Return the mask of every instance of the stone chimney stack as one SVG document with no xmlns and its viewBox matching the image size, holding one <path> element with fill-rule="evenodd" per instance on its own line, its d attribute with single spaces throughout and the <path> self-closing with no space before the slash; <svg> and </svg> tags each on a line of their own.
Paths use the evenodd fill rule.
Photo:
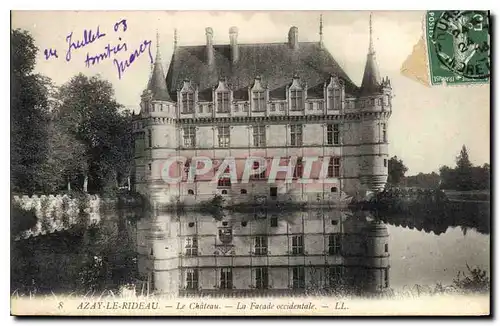
<svg viewBox="0 0 500 326">
<path fill-rule="evenodd" d="M 210 26 L 205 29 L 206 33 L 206 42 L 207 40 L 206 47 L 206 63 L 211 67 L 214 63 L 214 57 L 213 38 L 213 30 Z"/>
<path fill-rule="evenodd" d="M 298 49 L 299 46 L 298 41 L 298 28 L 294 26 L 290 28 L 288 36 L 288 41 L 290 48 L 294 49 Z"/>
<path fill-rule="evenodd" d="M 232 26 L 229 30 L 230 43 L 231 55 L 231 59 L 233 64 L 237 63 L 239 59 L 239 50 L 237 38 L 238 36 L 238 31 L 237 27 Z"/>
</svg>

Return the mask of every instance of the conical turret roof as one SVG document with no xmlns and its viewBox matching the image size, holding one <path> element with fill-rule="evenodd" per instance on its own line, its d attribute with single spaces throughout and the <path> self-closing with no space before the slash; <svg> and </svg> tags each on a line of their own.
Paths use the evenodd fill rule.
<svg viewBox="0 0 500 326">
<path fill-rule="evenodd" d="M 172 101 L 169 95 L 167 88 L 165 76 L 162 65 L 161 60 L 161 56 L 160 54 L 158 40 L 157 41 L 157 51 L 152 73 L 147 86 L 147 90 L 152 93 L 152 99 L 155 100 L 168 101 Z"/>
<path fill-rule="evenodd" d="M 360 96 L 367 95 L 377 93 L 379 92 L 381 81 L 380 75 L 376 59 L 375 51 L 373 46 L 372 33 L 372 17 L 370 13 L 370 35 L 369 46 L 365 68 L 362 82 L 360 90 Z"/>
</svg>

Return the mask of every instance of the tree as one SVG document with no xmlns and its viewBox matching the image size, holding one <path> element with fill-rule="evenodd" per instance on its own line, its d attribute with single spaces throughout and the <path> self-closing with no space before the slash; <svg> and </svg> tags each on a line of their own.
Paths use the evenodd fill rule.
<svg viewBox="0 0 500 326">
<path fill-rule="evenodd" d="M 394 185 L 398 185 L 400 183 L 408 169 L 404 164 L 403 161 L 396 156 L 395 156 L 388 160 L 388 180 L 387 182 Z"/>
<path fill-rule="evenodd" d="M 11 31 L 11 143 L 11 187 L 13 191 L 32 193 L 36 191 L 44 191 L 48 180 L 54 176 L 44 172 L 44 167 L 47 161 L 48 149 L 48 130 L 47 125 L 49 121 L 49 94 L 51 87 L 51 81 L 46 77 L 33 73 L 38 51 L 33 38 L 27 31 L 17 29 Z"/>
<path fill-rule="evenodd" d="M 89 191 L 100 192 L 107 191 L 116 188 L 120 177 L 128 177 L 131 166 L 132 156 L 132 115 L 127 111 L 121 112 L 122 107 L 114 98 L 114 91 L 111 83 L 97 76 L 89 77 L 79 74 L 62 86 L 58 95 L 59 105 L 57 115 L 58 123 L 63 127 L 76 143 L 81 143 L 82 147 L 78 149 L 81 160 L 74 163 L 70 169 L 74 172 L 70 179 L 80 179 L 79 185 L 88 185 Z"/>
<path fill-rule="evenodd" d="M 471 168 L 472 167 L 472 163 L 470 162 L 468 153 L 467 149 L 465 145 L 463 145 L 460 154 L 457 156 L 456 161 L 457 169 L 462 170 L 466 170 Z"/>
</svg>

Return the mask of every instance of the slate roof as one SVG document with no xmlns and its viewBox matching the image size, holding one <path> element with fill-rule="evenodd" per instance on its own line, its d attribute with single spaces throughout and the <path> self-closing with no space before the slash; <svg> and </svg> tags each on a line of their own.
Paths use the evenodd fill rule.
<svg viewBox="0 0 500 326">
<path fill-rule="evenodd" d="M 174 51 L 166 79 L 167 87 L 171 98 L 175 101 L 177 96 L 176 92 L 181 86 L 184 80 L 190 80 L 199 87 L 199 100 L 211 101 L 212 94 L 211 89 L 216 86 L 221 78 L 225 78 L 232 89 L 234 99 L 248 100 L 248 87 L 252 86 L 256 76 L 261 76 L 262 85 L 269 88 L 271 99 L 285 99 L 285 92 L 286 86 L 291 84 L 294 74 L 299 75 L 301 83 L 307 83 L 309 97 L 322 97 L 322 87 L 332 74 L 344 80 L 347 94 L 354 95 L 358 92 L 358 88 L 351 80 L 327 50 L 320 47 L 319 42 L 300 42 L 297 50 L 290 49 L 289 43 L 239 44 L 239 61 L 235 64 L 231 63 L 230 45 L 214 45 L 214 63 L 211 67 L 206 64 L 206 45 L 192 46 L 178 46 Z"/>
<path fill-rule="evenodd" d="M 371 94 L 378 93 L 380 92 L 381 80 L 379 71 L 375 56 L 375 52 L 371 49 L 367 56 L 367 60 L 365 66 L 364 73 L 360 90 L 360 96 Z"/>
<path fill-rule="evenodd" d="M 153 100 L 171 101 L 169 93 L 165 83 L 165 76 L 161 62 L 160 54 L 158 49 L 157 52 L 153 70 L 146 89 L 151 91 Z"/>
</svg>

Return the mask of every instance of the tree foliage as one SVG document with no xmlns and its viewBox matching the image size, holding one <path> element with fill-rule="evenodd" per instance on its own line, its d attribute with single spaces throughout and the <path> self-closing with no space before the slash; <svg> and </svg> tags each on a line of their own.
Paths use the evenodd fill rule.
<svg viewBox="0 0 500 326">
<path fill-rule="evenodd" d="M 408 169 L 404 164 L 403 161 L 396 156 L 395 156 L 388 160 L 388 181 L 387 181 L 389 184 L 398 185 L 402 180 L 404 176 Z"/>
<path fill-rule="evenodd" d="M 490 188 L 490 164 L 485 164 L 482 166 L 475 166 L 470 162 L 467 149 L 464 145 L 456 159 L 456 168 L 451 168 L 447 166 L 443 166 L 440 168 L 441 188 L 446 189 L 450 189 L 463 191 L 472 190 L 484 190 Z"/>
</svg>

